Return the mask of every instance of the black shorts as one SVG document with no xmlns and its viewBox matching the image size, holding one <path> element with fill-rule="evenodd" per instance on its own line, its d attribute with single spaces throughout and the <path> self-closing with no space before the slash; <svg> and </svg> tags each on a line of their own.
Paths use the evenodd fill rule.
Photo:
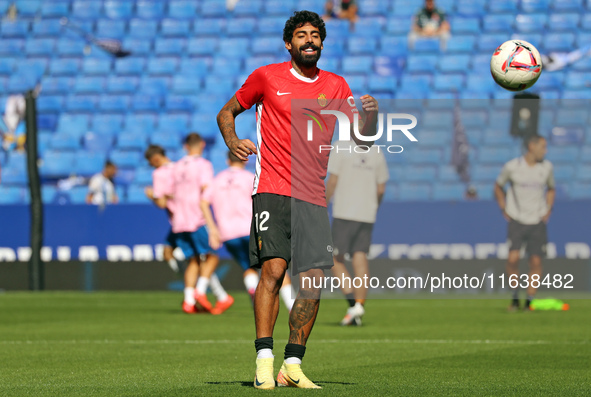
<svg viewBox="0 0 591 397">
<path fill-rule="evenodd" d="M 547 230 L 546 223 L 542 222 L 532 225 L 522 224 L 514 220 L 511 220 L 508 225 L 508 238 L 509 250 L 521 250 L 524 243 L 526 246 L 526 251 L 529 256 L 533 255 L 543 257 L 546 255 L 547 236 Z"/>
<path fill-rule="evenodd" d="M 297 274 L 311 269 L 322 268 L 331 268 L 333 264 L 332 254 L 333 249 L 327 208 L 285 196 L 267 193 L 261 193 L 253 196 L 253 219 L 251 224 L 250 245 L 250 262 L 252 267 L 260 268 L 266 260 L 274 258 L 283 258 L 289 265 L 291 261 L 292 274 Z"/>
<path fill-rule="evenodd" d="M 371 238 L 374 224 L 334 218 L 332 228 L 332 233 L 334 244 L 334 255 L 352 254 L 356 252 L 361 252 L 368 253 L 371 243 Z"/>
</svg>

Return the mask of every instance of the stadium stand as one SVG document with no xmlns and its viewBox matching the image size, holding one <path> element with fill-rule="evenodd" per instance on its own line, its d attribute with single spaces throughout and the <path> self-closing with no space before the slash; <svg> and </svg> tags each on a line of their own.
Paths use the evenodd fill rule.
<svg viewBox="0 0 591 397">
<path fill-rule="evenodd" d="M 150 174 L 141 152 L 148 143 L 162 144 L 176 159 L 182 154 L 181 137 L 192 128 L 202 133 L 208 143 L 206 153 L 219 171 L 225 163 L 214 158 L 225 151 L 216 128 L 214 115 L 255 67 L 288 59 L 280 36 L 286 19 L 296 9 L 306 8 L 321 12 L 318 1 L 241 0 L 232 12 L 222 0 L 100 0 L 18 1 L 16 20 L 3 19 L 0 24 L 0 107 L 11 93 L 28 90 L 38 83 L 43 87 L 38 103 L 39 139 L 45 202 L 55 202 L 60 193 L 53 189 L 56 179 L 74 174 L 89 176 L 98 170 L 108 157 L 125 171 L 119 179 L 122 201 L 145 203 L 141 187 L 149 183 Z M 492 2 L 460 0 L 438 0 L 450 18 L 452 37 L 443 53 L 436 42 L 420 40 L 413 51 L 408 49 L 406 36 L 418 3 L 408 0 L 379 1 L 361 0 L 359 4 L 360 19 L 353 31 L 346 22 L 335 20 L 327 22 L 328 35 L 320 64 L 322 68 L 344 75 L 356 96 L 368 92 L 382 100 L 393 99 L 420 118 L 422 125 L 417 131 L 419 149 L 409 144 L 408 157 L 389 156 L 391 175 L 386 200 L 463 200 L 464 187 L 450 162 L 454 130 L 453 108 L 457 98 L 462 108 L 461 118 L 470 146 L 470 174 L 482 200 L 492 199 L 490 189 L 503 163 L 520 154 L 519 143 L 508 134 L 512 94 L 495 85 L 488 72 L 491 53 L 497 45 L 511 37 L 529 40 L 543 53 L 565 52 L 591 44 L 591 3 L 574 0 L 500 0 Z M 591 172 L 591 132 L 585 99 L 591 99 L 591 57 L 587 57 L 559 72 L 544 72 L 532 91 L 547 99 L 557 99 L 556 106 L 544 107 L 540 121 L 541 133 L 549 138 L 548 158 L 556 164 L 556 175 L 568 188 L 562 198 L 591 198 L 590 178 Z M 2 170 L 1 203 L 25 202 L 26 176 L 22 153 L 0 151 Z M 61 26 L 58 19 L 65 16 L 98 38 L 117 39 L 134 54 L 127 58 L 115 59 Z M 243 135 L 254 139 L 254 117 L 251 111 L 237 119 Z M 85 200 L 78 187 L 70 192 L 69 203 L 80 203 Z"/>
</svg>

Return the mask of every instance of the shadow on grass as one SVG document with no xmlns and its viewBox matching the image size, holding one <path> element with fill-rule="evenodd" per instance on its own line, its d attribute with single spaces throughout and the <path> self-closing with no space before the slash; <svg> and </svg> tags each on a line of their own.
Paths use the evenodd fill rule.
<svg viewBox="0 0 591 397">
<path fill-rule="evenodd" d="M 253 387 L 253 382 L 251 381 L 220 381 L 218 382 L 204 382 L 205 384 L 212 385 L 235 385 L 245 387 Z M 356 385 L 356 383 L 344 382 L 321 381 L 318 381 L 314 383 L 316 383 L 321 386 L 325 384 L 350 385 Z"/>
</svg>

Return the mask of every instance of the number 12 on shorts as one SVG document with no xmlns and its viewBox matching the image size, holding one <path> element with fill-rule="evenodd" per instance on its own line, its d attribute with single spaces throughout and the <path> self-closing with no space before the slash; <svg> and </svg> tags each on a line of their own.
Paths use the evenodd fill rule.
<svg viewBox="0 0 591 397">
<path fill-rule="evenodd" d="M 269 220 L 270 214 L 268 211 L 264 211 L 260 213 L 261 214 L 257 213 L 255 215 L 255 222 L 256 232 L 268 230 L 268 226 L 265 226 L 265 223 Z"/>
</svg>

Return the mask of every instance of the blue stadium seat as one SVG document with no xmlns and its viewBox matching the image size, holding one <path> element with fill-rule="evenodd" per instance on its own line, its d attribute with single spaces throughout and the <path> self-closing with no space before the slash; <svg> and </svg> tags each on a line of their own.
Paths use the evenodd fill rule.
<svg viewBox="0 0 591 397">
<path fill-rule="evenodd" d="M 168 95 L 165 100 L 165 107 L 167 111 L 174 112 L 179 111 L 186 112 L 190 112 L 194 111 L 195 106 L 191 97 L 182 95 Z"/>
<path fill-rule="evenodd" d="M 159 38 L 155 40 L 154 48 L 156 56 L 182 56 L 185 52 L 185 47 L 186 43 L 185 39 L 179 38 Z"/>
<path fill-rule="evenodd" d="M 26 42 L 22 39 L 12 38 L 9 40 L 0 40 L 0 55 L 17 56 L 23 56 L 23 50 Z"/>
<path fill-rule="evenodd" d="M 463 125 L 467 128 L 473 127 L 476 128 L 481 128 L 488 124 L 488 112 L 479 110 L 475 111 L 465 110 L 460 113 L 460 117 Z"/>
<path fill-rule="evenodd" d="M 150 140 L 150 144 L 158 145 L 162 147 L 166 150 L 173 150 L 177 149 L 182 146 L 180 136 L 181 135 L 177 134 L 161 131 L 163 132 L 157 132 L 151 135 Z"/>
<path fill-rule="evenodd" d="M 93 153 L 97 153 L 105 155 L 112 148 L 114 144 L 115 137 L 108 135 L 100 135 L 92 132 L 88 132 L 83 136 L 84 142 L 84 147 L 89 154 Z"/>
<path fill-rule="evenodd" d="M 576 47 L 581 47 L 586 46 L 591 44 L 591 32 L 579 31 L 576 34 L 576 40 L 575 38 L 576 43 Z M 584 58 L 587 59 L 589 58 Z"/>
<path fill-rule="evenodd" d="M 574 49 L 575 34 L 571 33 L 549 33 L 545 35 L 544 42 L 544 47 L 547 52 L 568 52 Z"/>
<path fill-rule="evenodd" d="M 234 89 L 234 85 L 232 81 L 224 77 L 212 75 L 205 78 L 205 88 L 206 92 L 218 94 L 221 97 L 230 94 Z"/>
<path fill-rule="evenodd" d="M 580 19 L 580 15 L 575 13 L 559 13 L 557 14 L 551 14 L 549 20 L 549 25 L 554 32 L 561 31 L 577 31 Z"/>
<path fill-rule="evenodd" d="M 126 203 L 133 204 L 152 204 L 151 200 L 146 196 L 145 191 L 145 186 L 130 185 L 127 190 L 127 196 Z"/>
<path fill-rule="evenodd" d="M 133 182 L 134 185 L 148 186 L 152 184 L 152 176 L 153 170 L 150 168 L 141 167 L 136 170 L 136 171 Z"/>
<path fill-rule="evenodd" d="M 161 96 L 156 94 L 147 95 L 145 94 L 137 94 L 132 99 L 132 108 L 137 111 L 161 111 L 162 100 Z"/>
<path fill-rule="evenodd" d="M 591 198 L 591 183 L 587 182 L 573 182 L 570 186 L 569 192 L 569 196 L 573 199 L 587 199 Z"/>
<path fill-rule="evenodd" d="M 63 109 L 64 103 L 64 98 L 61 96 L 57 96 L 41 95 L 37 100 L 37 110 L 40 112 L 50 113 L 51 112 L 59 113 Z M 42 128 L 39 126 L 40 130 Z"/>
<path fill-rule="evenodd" d="M 468 91 L 483 93 L 491 93 L 496 89 L 496 85 L 494 81 L 490 76 L 481 74 L 472 74 L 468 75 L 466 87 Z"/>
<path fill-rule="evenodd" d="M 252 44 L 251 49 L 252 55 L 259 55 L 266 54 L 275 55 L 280 54 L 285 50 L 283 42 L 276 37 L 258 37 L 254 38 Z"/>
<path fill-rule="evenodd" d="M 343 59 L 342 67 L 343 73 L 350 74 L 354 74 L 358 73 L 363 74 L 371 73 L 373 69 L 373 57 L 369 56 L 360 56 L 356 57 L 352 57 Z"/>
<path fill-rule="evenodd" d="M 104 12 L 107 17 L 113 19 L 127 19 L 131 18 L 133 11 L 133 2 L 124 0 L 106 0 L 104 3 Z"/>
<path fill-rule="evenodd" d="M 228 58 L 233 58 L 238 59 L 247 57 L 250 54 L 244 50 L 249 48 L 250 41 L 249 39 L 237 38 L 232 39 L 226 38 L 220 40 L 219 44 L 219 48 L 218 55 L 224 56 Z"/>
<path fill-rule="evenodd" d="M 478 46 L 479 50 L 489 53 L 491 57 L 494 51 L 498 46 L 506 41 L 507 37 L 504 33 L 491 33 L 487 34 L 482 34 L 478 40 Z"/>
<path fill-rule="evenodd" d="M 1 20 L 0 31 L 0 35 L 4 38 L 10 38 L 27 37 L 30 29 L 30 25 L 29 21 L 20 19 L 13 21 L 7 19 Z"/>
<path fill-rule="evenodd" d="M 368 89 L 366 89 L 367 83 L 367 77 L 364 75 L 343 75 L 343 76 L 347 82 L 351 90 L 354 94 L 364 92 Z"/>
<path fill-rule="evenodd" d="M 99 109 L 103 111 L 114 112 L 125 112 L 129 109 L 131 102 L 131 97 L 127 95 L 102 95 L 99 100 Z"/>
<path fill-rule="evenodd" d="M 454 165 L 442 165 L 439 167 L 438 174 L 439 180 L 443 182 L 460 182 L 460 178 Z"/>
<path fill-rule="evenodd" d="M 68 0 L 61 1 L 57 0 L 52 1 L 43 1 L 41 7 L 41 17 L 61 17 L 66 16 L 70 14 L 70 1 Z"/>
<path fill-rule="evenodd" d="M 258 32 L 265 35 L 275 35 L 282 34 L 284 27 L 286 21 L 284 17 L 260 17 L 258 27 Z"/>
<path fill-rule="evenodd" d="M 575 175 L 575 167 L 574 165 L 564 164 L 556 164 L 553 171 L 554 173 L 554 178 L 559 181 L 571 180 Z"/>
<path fill-rule="evenodd" d="M 237 3 L 233 10 L 234 17 L 252 16 L 256 16 L 261 14 L 263 7 L 262 0 L 242 0 Z"/>
<path fill-rule="evenodd" d="M 25 186 L 28 181 L 27 171 L 25 166 L 16 166 L 8 165 L 2 167 L 1 172 L 1 178 L 2 184 L 0 187 L 3 185 L 16 185 Z"/>
<path fill-rule="evenodd" d="M 465 192 L 466 188 L 464 184 L 459 182 L 457 183 L 438 183 L 434 184 L 433 189 L 433 200 L 448 200 L 459 201 L 464 199 Z"/>
<path fill-rule="evenodd" d="M 372 92 L 383 93 L 381 92 L 388 93 L 395 93 L 397 86 L 397 80 L 395 76 L 371 76 L 368 80 L 368 87 Z"/>
<path fill-rule="evenodd" d="M 438 57 L 437 55 L 410 55 L 407 61 L 407 71 L 411 73 L 431 73 L 436 68 Z"/>
<path fill-rule="evenodd" d="M 41 37 L 52 37 L 57 36 L 62 32 L 62 27 L 58 19 L 38 19 L 33 22 L 33 32 L 34 36 Z"/>
<path fill-rule="evenodd" d="M 198 3 L 192 0 L 170 0 L 168 3 L 168 16 L 172 18 L 179 19 L 189 19 L 191 20 L 197 18 L 197 7 Z"/>
<path fill-rule="evenodd" d="M 571 100 L 574 99 L 580 100 L 582 99 L 587 100 L 591 99 L 591 90 L 586 90 L 576 89 L 578 90 L 565 89 L 562 94 L 562 98 Z"/>
<path fill-rule="evenodd" d="M 411 18 L 402 17 L 404 18 L 397 17 L 393 17 L 388 19 L 385 29 L 387 34 L 391 34 L 395 36 L 406 36 L 411 29 L 411 24 L 412 22 Z"/>
<path fill-rule="evenodd" d="M 39 101 L 46 96 L 41 95 L 38 100 L 38 108 L 39 112 L 37 118 L 38 129 L 42 131 L 54 131 L 56 128 L 58 120 L 58 115 L 52 113 L 41 111 L 39 108 Z M 60 99 L 60 111 L 63 104 L 63 97 L 54 97 Z"/>
<path fill-rule="evenodd" d="M 166 18 L 161 21 L 161 35 L 165 37 L 188 37 L 190 30 L 190 25 L 188 20 L 182 20 Z"/>
<path fill-rule="evenodd" d="M 115 62 L 115 71 L 120 75 L 140 75 L 143 73 L 146 63 L 146 59 L 142 57 L 128 57 L 124 58 L 118 59 Z"/>
<path fill-rule="evenodd" d="M 152 41 L 143 39 L 131 37 L 125 37 L 123 41 L 123 49 L 133 49 L 133 55 L 137 56 L 150 55 L 152 54 Z"/>
<path fill-rule="evenodd" d="M 436 75 L 434 82 L 434 89 L 441 91 L 461 91 L 464 85 L 465 77 L 463 74 L 455 73 L 454 74 Z"/>
<path fill-rule="evenodd" d="M 539 12 L 546 12 L 548 9 L 550 4 L 550 0 L 521 0 L 521 7 L 523 11 L 528 13 Z"/>
<path fill-rule="evenodd" d="M 550 161 L 554 163 L 576 163 L 578 158 L 579 152 L 579 146 L 554 146 L 549 149 L 546 158 Z"/>
<path fill-rule="evenodd" d="M 583 0 L 552 0 L 551 6 L 553 10 L 563 12 L 582 12 L 584 8 L 583 5 Z"/>
<path fill-rule="evenodd" d="M 145 94 L 162 96 L 167 93 L 171 83 L 171 78 L 167 76 L 145 76 L 141 79 L 140 88 L 139 92 Z"/>
<path fill-rule="evenodd" d="M 454 17 L 450 22 L 451 30 L 454 35 L 459 33 L 464 34 L 472 34 L 479 35 L 481 30 L 479 18 L 468 18 Z"/>
<path fill-rule="evenodd" d="M 138 90 L 139 79 L 135 77 L 131 77 L 127 76 L 123 77 L 115 76 L 109 76 L 107 83 L 107 91 L 110 93 L 134 93 Z"/>
<path fill-rule="evenodd" d="M 85 58 L 82 64 L 82 71 L 87 75 L 105 75 L 111 73 L 111 65 L 112 61 L 109 59 Z"/>
<path fill-rule="evenodd" d="M 414 51 L 417 53 L 426 53 L 435 54 L 439 53 L 440 47 L 440 40 L 432 38 L 420 38 L 415 42 Z"/>
<path fill-rule="evenodd" d="M 201 79 L 194 76 L 176 75 L 173 79 L 171 91 L 176 94 L 196 94 L 200 91 L 201 87 Z"/>
<path fill-rule="evenodd" d="M 441 164 L 442 160 L 442 152 L 440 148 L 413 148 L 409 152 L 409 156 L 408 160 L 410 164 L 423 165 L 437 165 Z M 429 169 L 429 174 L 433 171 Z"/>
<path fill-rule="evenodd" d="M 86 44 L 84 41 L 78 38 L 62 38 L 58 40 L 56 47 L 57 53 L 61 56 L 66 56 L 79 57 L 83 55 Z"/>
<path fill-rule="evenodd" d="M 461 73 L 465 73 L 470 70 L 470 66 L 471 57 L 468 55 L 446 55 L 439 59 L 438 69 L 442 72 L 447 73 L 452 73 L 456 72 Z"/>
<path fill-rule="evenodd" d="M 207 113 L 197 113 L 192 116 L 191 122 L 191 128 L 197 131 L 201 134 L 203 138 L 210 142 L 215 141 L 219 134 L 219 131 L 215 117 L 215 115 Z"/>
<path fill-rule="evenodd" d="M 75 153 L 71 151 L 66 151 L 48 150 L 44 155 L 41 167 L 40 168 L 40 173 L 42 177 L 48 177 L 55 178 L 68 176 L 72 173 L 74 162 Z"/>
<path fill-rule="evenodd" d="M 231 20 L 226 27 L 226 32 L 228 36 L 250 36 L 254 32 L 257 25 L 257 20 L 254 18 L 239 18 Z"/>
<path fill-rule="evenodd" d="M 222 2 L 214 0 L 206 0 L 202 2 L 201 9 L 201 15 L 208 18 L 217 17 L 225 17 L 228 12 L 225 2 Z"/>
<path fill-rule="evenodd" d="M 486 13 L 484 5 L 481 3 L 475 2 L 471 0 L 466 0 L 464 1 L 460 0 L 457 5 L 456 15 L 468 17 L 483 17 Z"/>
<path fill-rule="evenodd" d="M 240 73 L 242 69 L 241 62 L 238 60 L 230 59 L 219 57 L 215 58 L 212 66 L 212 70 L 211 74 L 217 76 L 222 76 L 226 77 L 230 79 L 234 77 Z"/>
<path fill-rule="evenodd" d="M 576 174 L 576 180 L 579 181 L 583 181 L 590 182 L 591 180 L 591 164 L 581 164 L 577 167 Z"/>
<path fill-rule="evenodd" d="M 89 123 L 89 116 L 86 114 L 74 114 L 62 113 L 59 118 L 57 128 L 57 132 L 66 133 L 71 135 L 80 136 L 84 134 L 88 131 Z"/>
<path fill-rule="evenodd" d="M 154 75 L 173 75 L 177 70 L 179 62 L 178 58 L 168 57 L 164 58 L 153 58 L 148 61 L 147 70 L 149 74 Z"/>
<path fill-rule="evenodd" d="M 422 118 L 422 126 L 432 128 L 436 127 L 443 129 L 449 129 L 453 126 L 454 120 L 454 116 L 452 111 L 446 111 L 443 110 L 439 111 L 430 111 L 425 113 Z"/>
<path fill-rule="evenodd" d="M 98 103 L 98 97 L 95 95 L 71 95 L 66 98 L 65 106 L 67 111 L 74 112 L 94 112 Z"/>
<path fill-rule="evenodd" d="M 136 4 L 136 16 L 143 19 L 161 19 L 164 15 L 164 10 L 166 2 L 164 1 L 143 0 L 139 0 Z"/>
<path fill-rule="evenodd" d="M 540 32 L 540 33 L 545 31 L 548 18 L 546 14 L 521 14 L 516 16 L 516 20 L 515 25 L 516 31 L 521 32 L 527 33 L 532 32 Z"/>
<path fill-rule="evenodd" d="M 7 204 L 19 204 L 24 203 L 25 199 L 25 191 L 22 187 L 14 186 L 0 186 L 0 204 L 6 205 Z"/>
<path fill-rule="evenodd" d="M 585 31 L 590 31 L 591 29 L 591 13 L 587 13 L 583 15 L 580 24 L 581 24 L 581 28 Z"/>
<path fill-rule="evenodd" d="M 273 56 L 267 55 L 257 55 L 259 56 L 252 57 L 245 59 L 244 71 L 249 74 L 253 71 L 258 68 L 275 62 L 276 60 Z M 319 61 L 318 66 L 321 69 L 330 71 L 334 72 L 335 65 L 340 65 L 340 60 L 338 59 L 323 56 Z M 244 77 L 244 79 L 242 82 L 246 80 Z"/>
<path fill-rule="evenodd" d="M 152 39 L 157 36 L 158 25 L 157 21 L 153 20 L 132 19 L 129 23 L 129 36 L 131 37 L 145 39 Z"/>
<path fill-rule="evenodd" d="M 76 18 L 83 19 L 94 19 L 101 14 L 102 10 L 102 2 L 95 1 L 89 0 L 74 0 L 72 3 L 72 10 L 71 15 Z"/>
<path fill-rule="evenodd" d="M 109 155 L 109 159 L 119 168 L 128 169 L 132 169 L 137 167 L 141 164 L 143 157 L 142 152 L 133 150 L 125 150 L 113 149 Z"/>
<path fill-rule="evenodd" d="M 95 94 L 99 94 L 103 92 L 105 87 L 106 82 L 104 77 L 91 77 L 81 76 L 76 79 L 76 82 L 74 88 L 75 93 L 80 94 L 91 93 Z"/>
<path fill-rule="evenodd" d="M 49 76 L 44 78 L 42 82 L 43 94 L 65 94 L 71 92 L 75 79 L 68 77 L 57 77 Z"/>
<path fill-rule="evenodd" d="M 476 164 L 472 169 L 471 176 L 473 181 L 478 182 L 488 182 L 493 183 L 501 172 L 502 164 L 496 165 L 488 165 Z"/>
<path fill-rule="evenodd" d="M 206 18 L 208 19 L 199 19 L 194 21 L 193 28 L 193 32 L 197 36 L 209 36 L 218 37 L 223 34 L 226 24 L 226 20 L 224 19 Z"/>
<path fill-rule="evenodd" d="M 324 2 L 320 2 L 316 0 L 299 0 L 296 5 L 296 9 L 303 10 L 309 10 L 315 12 L 320 14 L 318 15 L 322 15 L 324 8 Z"/>
<path fill-rule="evenodd" d="M 335 57 L 342 58 L 345 54 L 345 40 L 335 38 L 330 36 L 326 38 L 323 44 L 324 48 L 322 51 L 323 57 Z"/>
<path fill-rule="evenodd" d="M 401 183 L 398 187 L 398 196 L 401 201 L 423 201 L 430 200 L 432 195 L 431 188 L 430 184 L 405 183 Z"/>
<path fill-rule="evenodd" d="M 404 170 L 404 182 L 425 182 L 430 183 L 436 180 L 437 176 L 437 168 L 429 165 L 415 165 L 407 165 Z"/>
<path fill-rule="evenodd" d="M 95 174 L 101 171 L 103 167 L 106 160 L 106 154 L 99 152 L 91 152 L 84 150 L 78 150 L 74 156 L 74 166 L 73 170 L 75 174 L 83 176 L 90 176 Z M 87 189 L 85 186 L 85 191 Z"/>
<path fill-rule="evenodd" d="M 156 122 L 156 114 L 145 113 L 133 114 L 133 113 L 126 116 L 125 123 L 125 131 L 129 133 L 145 134 L 150 135 L 155 130 Z"/>
<path fill-rule="evenodd" d="M 412 2 L 395 2 L 390 15 L 401 17 L 409 17 L 413 16 L 417 12 L 420 5 Z"/>
<path fill-rule="evenodd" d="M 126 25 L 125 21 L 119 20 L 103 19 L 97 20 L 95 34 L 98 38 L 119 39 L 125 36 Z M 131 4 L 130 2 L 126 2 L 126 4 Z"/>
<path fill-rule="evenodd" d="M 74 136 L 67 133 L 54 133 L 50 141 L 50 149 L 57 150 L 75 150 L 80 148 L 80 141 L 79 137 Z"/>
<path fill-rule="evenodd" d="M 485 31 L 492 32 L 503 32 L 508 33 L 513 30 L 513 25 L 515 18 L 514 14 L 493 14 L 489 15 L 485 15 L 483 19 L 483 26 Z"/>
<path fill-rule="evenodd" d="M 453 37 L 453 40 L 449 40 L 447 44 L 447 50 L 446 48 L 447 53 L 466 53 L 471 52 L 475 46 L 476 42 L 476 36 L 470 35 L 458 35 Z"/>
<path fill-rule="evenodd" d="M 295 2 L 293 1 L 270 0 L 264 1 L 264 15 L 272 16 L 279 15 L 284 16 L 288 16 L 292 15 L 296 8 Z"/>
<path fill-rule="evenodd" d="M 147 146 L 147 139 L 146 134 L 125 132 L 117 136 L 117 141 L 116 148 L 122 150 L 130 150 L 143 151 Z"/>
<path fill-rule="evenodd" d="M 503 146 L 493 147 L 488 146 L 486 147 L 480 147 L 478 153 L 478 158 L 480 163 L 484 163 L 503 164 L 510 160 L 514 157 L 514 152 L 511 147 L 507 147 Z"/>
<path fill-rule="evenodd" d="M 515 0 L 497 0 L 493 2 L 488 2 L 488 8 L 489 12 L 494 13 L 510 13 L 515 14 L 517 10 L 517 6 L 518 2 Z"/>
<path fill-rule="evenodd" d="M 359 18 L 355 25 L 354 31 L 352 33 L 357 37 L 370 37 L 377 38 L 382 36 L 383 32 L 383 28 L 385 21 L 383 17 L 370 17 L 368 18 Z"/>
<path fill-rule="evenodd" d="M 96 114 L 92 120 L 91 128 L 93 132 L 97 134 L 102 136 L 107 135 L 115 135 L 119 133 L 122 129 L 123 120 L 123 116 L 119 114 Z"/>
<path fill-rule="evenodd" d="M 25 61 L 19 62 L 16 74 L 23 76 L 28 76 L 32 79 L 39 80 L 44 73 L 47 69 L 48 62 L 46 58 L 30 58 Z"/>
<path fill-rule="evenodd" d="M 74 205 L 81 204 L 86 204 L 86 199 L 88 192 L 88 186 L 75 186 L 70 189 L 66 191 L 69 198 L 69 202 Z M 89 176 L 93 174 L 92 172 Z"/>
<path fill-rule="evenodd" d="M 566 109 L 564 108 L 557 111 L 556 120 L 554 125 L 563 127 L 566 126 L 573 126 L 586 127 L 588 124 L 589 116 L 586 110 L 580 109 Z"/>
<path fill-rule="evenodd" d="M 389 10 L 389 4 L 386 2 L 374 0 L 367 0 L 360 2 L 359 13 L 362 16 L 383 16 L 388 14 Z"/>
<path fill-rule="evenodd" d="M 175 133 L 185 135 L 188 131 L 189 123 L 189 119 L 187 115 L 183 114 L 161 114 L 159 118 L 158 125 L 159 131 L 165 131 L 169 133 Z"/>
<path fill-rule="evenodd" d="M 54 52 L 55 40 L 51 38 L 41 38 L 43 39 L 35 38 L 31 38 L 26 41 L 25 50 L 28 56 L 52 56 Z"/>
<path fill-rule="evenodd" d="M 209 56 L 216 53 L 218 45 L 218 38 L 200 37 L 188 39 L 187 48 L 187 53 L 190 55 L 205 56 Z"/>
</svg>

